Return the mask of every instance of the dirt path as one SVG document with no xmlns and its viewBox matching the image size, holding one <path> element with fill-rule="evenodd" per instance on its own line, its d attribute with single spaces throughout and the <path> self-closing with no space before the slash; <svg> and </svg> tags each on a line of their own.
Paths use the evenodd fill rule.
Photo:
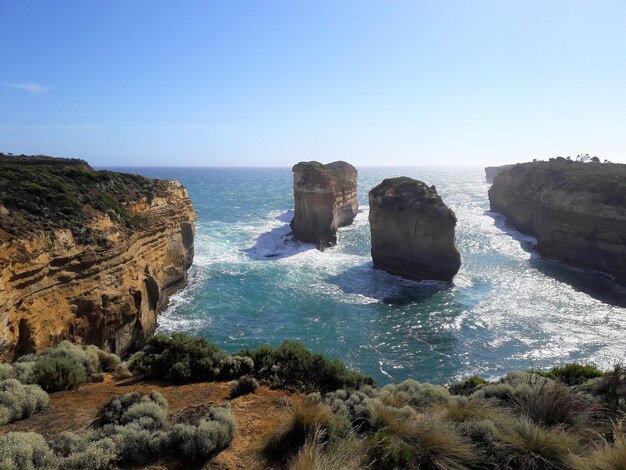
<svg viewBox="0 0 626 470">
<path fill-rule="evenodd" d="M 134 378 L 126 379 L 116 382 L 107 374 L 104 382 L 84 385 L 78 391 L 59 392 L 50 395 L 50 404 L 47 410 L 20 421 L 0 427 L 0 434 L 12 431 L 33 431 L 49 437 L 63 431 L 84 432 L 97 421 L 100 410 L 113 396 L 135 391 L 142 393 L 157 391 L 163 394 L 169 403 L 169 420 L 175 420 L 183 412 L 199 406 L 230 402 L 237 425 L 235 437 L 230 447 L 219 454 L 200 468 L 222 470 L 263 468 L 255 457 L 255 450 L 267 435 L 288 416 L 288 404 L 300 401 L 303 396 L 279 390 L 271 390 L 266 387 L 260 387 L 255 393 L 229 400 L 229 382 L 211 382 L 176 386 L 167 383 L 138 381 Z M 181 469 L 190 467 L 172 462 L 163 462 L 145 468 L 156 469 Z"/>
</svg>

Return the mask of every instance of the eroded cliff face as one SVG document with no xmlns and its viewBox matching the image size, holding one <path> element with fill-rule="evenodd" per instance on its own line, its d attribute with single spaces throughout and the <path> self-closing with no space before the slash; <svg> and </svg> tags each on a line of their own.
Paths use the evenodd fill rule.
<svg viewBox="0 0 626 470">
<path fill-rule="evenodd" d="M 491 210 L 503 214 L 509 224 L 522 232 L 536 236 L 538 240 L 537 249 L 541 255 L 573 265 L 606 273 L 613 276 L 620 284 L 626 285 L 626 165 L 558 161 L 519 164 L 497 176 L 489 192 Z"/>
<path fill-rule="evenodd" d="M 339 161 L 324 165 L 317 162 L 301 162 L 293 167 L 295 211 L 291 226 L 294 235 L 298 240 L 308 243 L 313 243 L 319 246 L 331 246 L 336 244 L 336 233 L 338 228 L 351 224 L 358 211 L 357 190 L 357 169 L 345 162 Z"/>
<path fill-rule="evenodd" d="M 374 266 L 390 273 L 417 280 L 437 280 L 450 281 L 459 270 L 461 263 L 460 254 L 455 243 L 455 233 L 456 217 L 453 211 L 447 207 L 438 194 L 434 186 L 428 187 L 425 183 L 406 177 L 386 179 L 370 191 L 369 196 L 370 211 L 369 216 L 371 235 L 371 252 Z"/>
<path fill-rule="evenodd" d="M 506 165 L 489 167 L 485 167 L 485 172 L 486 182 L 489 183 L 493 183 L 494 180 L 497 175 L 503 171 L 507 170 L 513 167 L 515 165 L 511 164 Z"/>
<path fill-rule="evenodd" d="M 166 305 L 170 295 L 185 285 L 194 253 L 194 221 L 196 217 L 186 189 L 177 181 L 159 181 L 142 178 L 140 184 L 150 188 L 149 196 L 133 193 L 126 202 L 110 205 L 118 210 L 99 211 L 88 205 L 82 206 L 80 224 L 65 227 L 38 217 L 17 226 L 13 221 L 33 216 L 16 205 L 11 209 L 0 203 L 0 221 L 5 221 L 5 228 L 0 227 L 0 359 L 5 360 L 55 344 L 64 339 L 80 343 L 95 344 L 110 351 L 123 355 L 156 329 L 157 313 Z M 101 175 L 88 167 L 81 176 L 102 180 L 101 185 L 113 184 L 123 188 L 119 174 Z M 99 190 L 94 190 L 90 200 L 100 194 Z"/>
</svg>

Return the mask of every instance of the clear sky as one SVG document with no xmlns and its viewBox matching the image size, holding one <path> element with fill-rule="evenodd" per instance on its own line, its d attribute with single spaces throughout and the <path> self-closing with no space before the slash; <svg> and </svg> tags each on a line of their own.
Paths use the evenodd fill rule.
<svg viewBox="0 0 626 470">
<path fill-rule="evenodd" d="M 0 0 L 0 151 L 80 157 L 97 166 L 129 165 L 208 166 L 286 166 L 302 160 L 346 160 L 357 165 L 488 165 L 585 152 L 617 162 L 626 162 L 626 0 L 452 0 L 178 1 L 54 1 Z"/>
</svg>

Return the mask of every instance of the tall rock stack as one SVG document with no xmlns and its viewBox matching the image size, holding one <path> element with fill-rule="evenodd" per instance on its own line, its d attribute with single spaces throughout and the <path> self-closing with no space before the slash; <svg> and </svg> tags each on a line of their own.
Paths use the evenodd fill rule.
<svg viewBox="0 0 626 470">
<path fill-rule="evenodd" d="M 333 162 L 325 165 L 314 161 L 312 162 L 301 162 L 293 166 L 295 211 L 291 226 L 295 238 L 306 243 L 312 243 L 322 248 L 336 244 L 336 233 L 338 228 L 349 225 L 353 222 L 358 210 L 357 190 L 357 169 L 344 161 Z"/>
<path fill-rule="evenodd" d="M 429 187 L 425 183 L 407 177 L 388 178 L 369 192 L 371 243 L 371 253 L 375 267 L 393 274 L 417 280 L 434 280 L 451 281 L 461 266 L 460 254 L 455 244 L 455 232 L 456 218 L 454 212 L 445 205 L 434 186 Z"/>
</svg>

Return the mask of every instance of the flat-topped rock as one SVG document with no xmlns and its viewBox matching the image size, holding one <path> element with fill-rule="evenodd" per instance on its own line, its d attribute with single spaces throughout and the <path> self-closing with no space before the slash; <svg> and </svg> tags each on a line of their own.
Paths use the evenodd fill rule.
<svg viewBox="0 0 626 470">
<path fill-rule="evenodd" d="M 542 256 L 583 268 L 608 274 L 614 277 L 619 284 L 626 286 L 626 165 L 594 162 L 586 163 L 571 161 L 560 157 L 553 160 L 518 164 L 496 176 L 489 193 L 491 210 L 505 216 L 509 224 L 521 232 L 537 237 L 537 250 Z"/>
<path fill-rule="evenodd" d="M 388 178 L 369 192 L 371 243 L 371 253 L 375 267 L 393 274 L 417 280 L 437 280 L 450 281 L 458 271 L 461 265 L 460 254 L 455 243 L 455 233 L 456 217 L 453 211 L 447 207 L 438 194 L 434 186 L 429 186 L 422 182 L 408 177 Z"/>
<path fill-rule="evenodd" d="M 357 214 L 358 206 L 356 190 L 357 186 L 357 171 L 355 167 L 345 162 L 340 161 L 324 164 L 314 162 L 301 162 L 295 165 L 292 170 L 294 175 L 294 196 L 295 206 L 294 217 L 291 223 L 291 228 L 295 237 L 302 242 L 313 243 L 321 247 L 336 245 L 336 233 L 338 228 L 351 224 Z"/>
<path fill-rule="evenodd" d="M 493 182 L 495 178 L 498 174 L 511 168 L 515 165 L 513 164 L 508 164 L 506 165 L 485 167 L 485 175 L 487 183 L 493 183 Z"/>
</svg>

